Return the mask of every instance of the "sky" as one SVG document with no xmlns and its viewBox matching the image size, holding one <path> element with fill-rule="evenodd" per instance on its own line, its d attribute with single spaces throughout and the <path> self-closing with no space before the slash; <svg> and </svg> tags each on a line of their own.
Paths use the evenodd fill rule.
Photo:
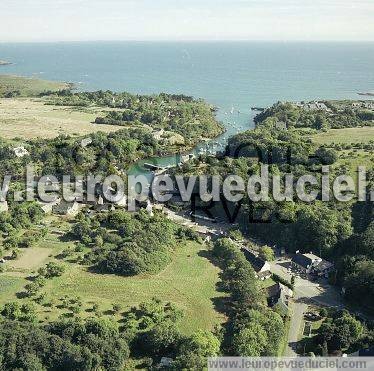
<svg viewBox="0 0 374 371">
<path fill-rule="evenodd" d="M 315 41 L 374 41 L 374 0 L 153 0 L 0 0 L 0 42 L 27 41 L 137 40 L 271 40 L 294 41 L 300 40 Z"/>
</svg>

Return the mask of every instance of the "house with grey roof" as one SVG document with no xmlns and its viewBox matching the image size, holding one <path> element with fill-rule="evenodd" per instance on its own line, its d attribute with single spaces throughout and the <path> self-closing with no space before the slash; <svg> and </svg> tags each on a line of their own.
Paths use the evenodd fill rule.
<svg viewBox="0 0 374 371">
<path fill-rule="evenodd" d="M 61 198 L 57 198 L 55 201 L 49 202 L 45 202 L 39 201 L 38 203 L 41 208 L 45 214 L 50 214 L 53 212 L 53 208 L 61 203 Z"/>
<path fill-rule="evenodd" d="M 313 101 L 315 102 L 310 102 L 303 105 L 303 109 L 306 111 L 324 111 L 329 112 L 332 110 L 328 108 L 325 103 L 317 101 Z"/>
<path fill-rule="evenodd" d="M 255 270 L 256 276 L 258 279 L 263 280 L 267 279 L 271 277 L 270 266 L 269 262 L 266 261 L 260 258 L 247 248 L 243 247 L 241 250 L 243 253 L 248 262 L 250 262 L 254 270 Z"/>
<path fill-rule="evenodd" d="M 317 275 L 321 277 L 328 277 L 329 273 L 334 270 L 334 264 L 315 255 L 311 253 L 304 254 L 298 253 L 292 258 L 291 265 L 298 269 L 301 269 L 304 273 Z"/>
<path fill-rule="evenodd" d="M 322 259 L 320 262 L 313 266 L 312 271 L 312 273 L 314 273 L 319 276 L 322 277 L 328 278 L 329 275 L 335 268 L 334 264 L 326 260 Z"/>
<path fill-rule="evenodd" d="M 308 273 L 308 274 L 312 272 L 313 267 L 320 263 L 322 260 L 321 258 L 311 253 L 306 254 L 296 253 L 291 262 L 292 266 L 303 271 L 304 273 Z"/>
<path fill-rule="evenodd" d="M 21 158 L 27 155 L 29 155 L 29 153 L 27 149 L 24 148 L 26 147 L 21 146 L 19 147 L 17 147 L 13 149 L 14 153 L 15 153 L 16 157 Z"/>
<path fill-rule="evenodd" d="M 85 138 L 81 140 L 81 147 L 84 148 L 85 148 L 92 143 L 92 138 L 90 137 L 86 138 Z"/>
<path fill-rule="evenodd" d="M 286 286 L 278 282 L 271 286 L 266 289 L 266 294 L 268 306 L 277 310 L 281 314 L 285 316 L 289 314 L 289 301 L 293 296 L 293 291 Z"/>
</svg>

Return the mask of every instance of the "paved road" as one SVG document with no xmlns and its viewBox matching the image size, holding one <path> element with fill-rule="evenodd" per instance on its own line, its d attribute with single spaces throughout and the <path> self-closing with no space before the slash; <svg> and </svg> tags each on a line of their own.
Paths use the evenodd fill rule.
<svg viewBox="0 0 374 371">
<path fill-rule="evenodd" d="M 304 323 L 304 315 L 307 310 L 309 304 L 316 304 L 325 305 L 331 307 L 342 308 L 344 307 L 343 300 L 337 289 L 329 285 L 311 281 L 302 277 L 297 277 L 295 282 L 294 297 L 291 306 L 291 320 L 288 341 L 288 347 L 286 351 L 286 355 L 291 357 L 296 356 L 296 344 Z M 290 265 L 288 260 L 282 260 L 271 263 L 271 271 L 290 282 L 292 274 L 287 271 Z"/>
<path fill-rule="evenodd" d="M 292 313 L 291 314 L 291 319 L 288 337 L 288 346 L 285 353 L 285 356 L 290 357 L 297 357 L 297 353 L 296 350 L 300 332 L 302 331 L 303 322 L 304 315 L 307 310 L 307 304 L 298 301 L 297 296 L 292 303 L 290 308 Z"/>
<path fill-rule="evenodd" d="M 216 235 L 220 235 L 229 231 L 232 227 L 231 225 L 222 223 L 213 223 L 208 220 L 200 219 L 196 219 L 196 221 L 192 221 L 189 216 L 184 214 L 180 212 L 176 212 L 166 208 L 163 209 L 167 214 L 168 218 L 174 221 L 191 228 L 201 233 Z"/>
</svg>

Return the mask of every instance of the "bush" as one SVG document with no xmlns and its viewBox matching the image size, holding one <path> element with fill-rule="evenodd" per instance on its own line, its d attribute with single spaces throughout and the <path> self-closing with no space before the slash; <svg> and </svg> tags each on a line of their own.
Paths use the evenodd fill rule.
<svg viewBox="0 0 374 371">
<path fill-rule="evenodd" d="M 40 276 L 44 276 L 45 278 L 49 278 L 58 277 L 62 275 L 65 271 L 65 267 L 56 263 L 52 262 L 50 262 L 44 267 L 39 269 L 38 272 Z"/>
</svg>

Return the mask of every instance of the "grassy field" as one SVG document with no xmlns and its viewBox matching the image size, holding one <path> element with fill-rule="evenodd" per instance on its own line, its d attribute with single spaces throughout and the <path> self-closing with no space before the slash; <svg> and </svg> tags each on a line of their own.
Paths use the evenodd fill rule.
<svg viewBox="0 0 374 371">
<path fill-rule="evenodd" d="M 185 245 L 180 247 L 175 254 L 172 262 L 164 271 L 155 276 L 122 277 L 114 275 L 104 275 L 92 273 L 80 265 L 68 264 L 66 273 L 62 277 L 52 280 L 46 288 L 48 298 L 55 302 L 65 296 L 74 297 L 79 296 L 83 302 L 84 315 L 90 315 L 90 309 L 93 303 L 99 303 L 101 312 L 109 312 L 113 303 L 119 303 L 125 309 L 156 297 L 166 302 L 171 301 L 184 311 L 185 315 L 180 324 L 180 328 L 184 333 L 188 334 L 200 328 L 212 330 L 216 324 L 222 323 L 225 318 L 215 310 L 215 300 L 219 302 L 223 294 L 216 291 L 216 284 L 219 280 L 219 269 L 212 264 L 205 256 L 207 252 L 204 246 L 196 243 L 189 242 Z M 52 318 L 60 314 L 58 310 L 53 310 L 53 313 L 46 312 L 47 318 Z"/>
<path fill-rule="evenodd" d="M 124 127 L 106 125 L 96 125 L 92 123 L 103 110 L 95 107 L 85 109 L 81 108 L 61 107 L 46 105 L 46 98 L 36 98 L 41 93 L 47 91 L 56 91 L 69 88 L 71 84 L 7 75 L 0 75 L 0 97 L 9 92 L 19 91 L 20 97 L 14 98 L 0 98 L 0 136 L 7 139 L 22 138 L 20 139 L 45 138 L 53 138 L 60 134 L 77 135 L 85 135 L 96 131 L 111 132 Z"/>
<path fill-rule="evenodd" d="M 265 289 L 275 284 L 276 282 L 271 278 L 268 279 L 263 281 L 261 281 L 261 286 L 264 290 Z"/>
<path fill-rule="evenodd" d="M 0 96 L 9 92 L 19 91 L 20 95 L 24 97 L 29 96 L 36 96 L 43 92 L 50 91 L 56 91 L 66 89 L 70 87 L 71 85 L 67 83 L 50 81 L 24 77 L 9 75 L 0 75 Z"/>
<path fill-rule="evenodd" d="M 22 139 L 41 138 L 53 138 L 60 134 L 77 135 L 85 135 L 96 131 L 110 132 L 122 129 L 124 127 L 109 125 L 96 125 L 92 123 L 99 114 L 100 111 L 96 108 L 82 109 L 67 107 L 45 105 L 45 100 L 41 98 L 2 98 L 0 101 L 0 136 L 7 139 L 22 138 Z"/>
<path fill-rule="evenodd" d="M 355 144 L 366 144 L 374 140 L 374 127 L 362 127 L 358 128 L 334 129 L 314 135 L 311 138 L 315 143 L 328 145 L 331 144 L 340 144 L 344 145 Z M 355 148 L 351 149 L 343 149 L 339 150 L 339 158 L 337 162 L 332 165 L 332 169 L 337 169 L 340 171 L 343 167 L 345 174 L 351 175 L 356 182 L 357 178 L 357 171 L 359 166 L 364 166 L 368 169 L 373 169 L 373 155 L 370 150 Z"/>
<path fill-rule="evenodd" d="M 17 299 L 16 294 L 17 292 L 21 291 L 26 284 L 27 282 L 25 278 L 23 277 L 18 277 L 10 275 L 2 274 L 0 274 L 0 303 L 1 305 L 7 302 L 16 300 Z"/>
<path fill-rule="evenodd" d="M 219 280 L 219 269 L 211 261 L 205 245 L 191 242 L 181 245 L 175 253 L 172 261 L 165 270 L 157 275 L 149 276 L 124 277 L 113 275 L 103 275 L 90 272 L 87 268 L 74 263 L 74 258 L 78 253 L 64 261 L 57 259 L 62 250 L 74 245 L 70 242 L 63 242 L 59 240 L 60 233 L 70 227 L 68 223 L 57 226 L 55 220 L 51 218 L 49 225 L 50 232 L 45 239 L 32 248 L 22 249 L 19 259 L 7 263 L 8 270 L 0 275 L 0 305 L 13 300 L 18 300 L 22 303 L 31 299 L 17 299 L 17 294 L 22 293 L 29 277 L 33 276 L 39 267 L 43 266 L 49 261 L 56 261 L 65 266 L 66 270 L 63 276 L 49 280 L 46 285 L 41 291 L 45 296 L 42 304 L 48 303 L 48 305 L 37 305 L 40 321 L 55 320 L 61 315 L 70 313 L 60 305 L 64 297 L 74 298 L 79 297 L 82 302 L 82 310 L 79 315 L 83 317 L 92 316 L 92 303 L 98 303 L 102 314 L 112 316 L 120 322 L 121 314 L 114 314 L 110 311 L 113 303 L 121 304 L 123 311 L 131 307 L 154 297 L 158 298 L 165 302 L 171 301 L 184 311 L 184 317 L 180 323 L 180 329 L 187 335 L 200 328 L 213 330 L 214 326 L 225 321 L 224 316 L 217 311 L 215 306 L 222 304 L 224 294 L 217 291 L 216 285 Z"/>
<path fill-rule="evenodd" d="M 323 132 L 316 135 L 312 136 L 312 140 L 316 143 L 321 144 L 340 143 L 344 144 L 357 143 L 367 143 L 372 140 L 374 140 L 374 127 L 362 127 L 358 128 L 333 129 Z"/>
<path fill-rule="evenodd" d="M 69 247 L 68 243 L 61 242 L 59 239 L 59 234 L 54 234 L 52 227 L 58 223 L 58 229 L 60 233 L 68 230 L 69 224 L 53 216 L 47 218 L 47 224 L 50 228 L 50 233 L 48 233 L 45 239 L 41 241 L 35 246 L 24 249 L 19 249 L 19 257 L 15 260 L 8 260 L 6 264 L 6 272 L 0 274 L 0 305 L 17 299 L 17 294 L 23 291 L 25 285 L 29 282 L 27 278 L 33 275 L 40 267 L 45 265 L 49 261 L 53 260 L 55 256 L 59 254 L 63 249 Z M 11 255 L 11 251 L 9 251 L 6 255 Z"/>
</svg>

